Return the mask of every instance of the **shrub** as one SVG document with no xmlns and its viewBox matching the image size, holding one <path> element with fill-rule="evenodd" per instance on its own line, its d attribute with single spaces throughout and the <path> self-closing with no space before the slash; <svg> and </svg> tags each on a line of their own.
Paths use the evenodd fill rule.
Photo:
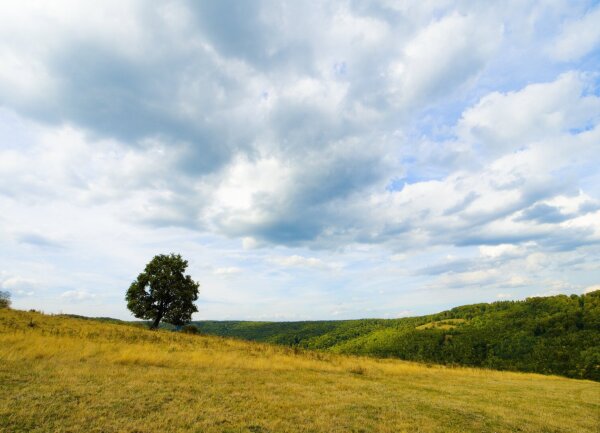
<svg viewBox="0 0 600 433">
<path fill-rule="evenodd" d="M 8 291 L 0 291 L 0 308 L 10 308 L 11 303 L 10 294 Z"/>
<path fill-rule="evenodd" d="M 199 328 L 196 326 L 192 324 L 187 324 L 189 325 L 186 325 L 181 328 L 181 332 L 189 334 L 199 334 L 200 332 Z"/>
</svg>

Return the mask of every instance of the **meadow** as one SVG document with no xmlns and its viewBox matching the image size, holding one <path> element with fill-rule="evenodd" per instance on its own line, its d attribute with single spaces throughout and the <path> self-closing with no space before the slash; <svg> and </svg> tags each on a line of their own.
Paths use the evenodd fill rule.
<svg viewBox="0 0 600 433">
<path fill-rule="evenodd" d="M 600 383 L 552 376 L 420 364 L 397 360 L 356 357 L 204 335 L 190 335 L 163 330 L 151 331 L 137 326 L 3 309 L 0 313 L 0 432 L 312 432 L 557 432 L 598 433 L 600 411 Z"/>
</svg>

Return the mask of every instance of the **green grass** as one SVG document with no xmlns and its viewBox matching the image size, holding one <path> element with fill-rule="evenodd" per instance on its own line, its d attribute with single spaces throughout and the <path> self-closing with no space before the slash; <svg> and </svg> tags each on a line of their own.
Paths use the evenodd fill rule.
<svg viewBox="0 0 600 433">
<path fill-rule="evenodd" d="M 540 375 L 419 364 L 395 360 L 382 360 L 299 350 L 278 346 L 210 336 L 196 336 L 164 331 L 151 331 L 128 325 L 0 309 L 0 432 L 265 432 L 497 432 L 597 432 L 600 409 L 600 383 Z"/>
<path fill-rule="evenodd" d="M 415 327 L 416 330 L 439 329 L 443 330 L 447 330 L 454 329 L 463 324 L 467 322 L 465 319 L 448 319 L 444 320 L 436 321 L 426 323 Z"/>
</svg>

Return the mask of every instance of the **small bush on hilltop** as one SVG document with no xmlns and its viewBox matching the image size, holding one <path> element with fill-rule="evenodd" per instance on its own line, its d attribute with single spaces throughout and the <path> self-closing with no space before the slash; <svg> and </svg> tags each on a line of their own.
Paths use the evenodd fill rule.
<svg viewBox="0 0 600 433">
<path fill-rule="evenodd" d="M 10 292 L 6 291 L 0 291 L 0 308 L 10 308 L 11 304 L 11 301 L 10 296 L 11 298 Z"/>
</svg>

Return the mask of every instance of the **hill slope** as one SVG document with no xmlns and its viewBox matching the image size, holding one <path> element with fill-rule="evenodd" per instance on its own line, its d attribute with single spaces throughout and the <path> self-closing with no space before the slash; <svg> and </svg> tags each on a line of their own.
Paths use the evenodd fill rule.
<svg viewBox="0 0 600 433">
<path fill-rule="evenodd" d="M 0 309 L 0 431 L 13 432 L 316 432 L 566 432 L 597 432 L 600 405 L 600 383 L 540 375 L 435 366 L 430 367 L 396 360 L 380 360 L 294 350 L 284 347 L 206 336 L 196 336 L 164 331 L 150 331 L 136 326 Z"/>
<path fill-rule="evenodd" d="M 287 345 L 297 345 L 304 348 L 325 350 L 337 353 L 366 355 L 380 357 L 393 357 L 409 360 L 565 375 L 570 377 L 600 380 L 600 290 L 584 295 L 559 296 L 530 298 L 524 301 L 511 301 L 463 306 L 430 316 L 396 319 L 370 319 L 343 321 L 288 322 L 226 322 L 206 321 L 194 323 L 205 333 Z"/>
</svg>

